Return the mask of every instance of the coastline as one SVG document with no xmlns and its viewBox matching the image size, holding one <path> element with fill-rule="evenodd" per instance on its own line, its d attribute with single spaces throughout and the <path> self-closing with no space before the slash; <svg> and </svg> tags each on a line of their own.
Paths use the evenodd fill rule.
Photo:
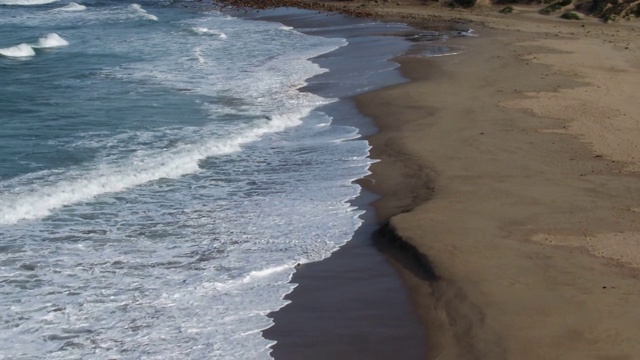
<svg viewBox="0 0 640 360">
<path fill-rule="evenodd" d="M 374 205 L 382 221 L 388 219 L 391 230 L 429 260 L 423 264 L 434 269 L 437 279 L 422 281 L 410 271 L 401 271 L 429 336 L 430 346 L 438 359 L 632 359 L 640 356 L 638 321 L 640 317 L 633 302 L 640 294 L 638 287 L 638 207 L 637 140 L 629 139 L 640 127 L 631 92 L 637 87 L 638 71 L 631 61 L 639 52 L 632 28 L 605 25 L 595 21 L 579 24 L 535 17 L 532 10 L 515 19 L 472 17 L 481 35 L 472 41 L 454 40 L 467 48 L 461 56 L 433 58 L 405 57 L 398 60 L 409 83 L 358 96 L 359 109 L 373 118 L 381 131 L 370 138 L 372 156 L 383 160 L 373 165 L 370 188 L 384 197 Z M 598 97 L 601 87 L 613 92 Z M 585 32 L 598 35 L 584 38 Z"/>
<path fill-rule="evenodd" d="M 379 226 L 371 203 L 379 196 L 362 189 L 361 194 L 349 203 L 365 213 L 361 216 L 362 224 L 350 241 L 322 261 L 301 265 L 290 280 L 297 287 L 284 298 L 291 303 L 267 315 L 274 320 L 274 325 L 262 331 L 264 337 L 275 342 L 271 347 L 271 355 L 278 359 L 344 359 L 365 358 L 388 359 L 423 359 L 428 350 L 428 339 L 411 303 L 404 284 L 386 258 L 374 245 L 373 239 Z M 358 128 L 358 139 L 369 136 L 377 131 L 371 120 L 360 113 L 353 100 L 355 95 L 408 81 L 396 70 L 400 66 L 391 59 L 406 52 L 412 45 L 403 38 L 415 30 L 404 24 L 372 22 L 368 19 L 356 19 L 339 15 L 329 16 L 295 8 L 277 8 L 264 11 L 247 11 L 240 14 L 244 18 L 282 23 L 304 33 L 316 36 L 346 38 L 348 45 L 310 60 L 328 71 L 308 79 L 301 91 L 308 91 L 320 96 L 339 100 L 319 109 L 333 118 L 332 125 Z M 356 69 L 360 77 L 351 77 Z"/>
<path fill-rule="evenodd" d="M 265 338 L 278 341 L 272 346 L 271 356 L 276 359 L 406 359 L 422 359 L 429 350 L 427 336 L 407 296 L 405 286 L 385 257 L 371 245 L 371 238 L 377 228 L 374 212 L 367 204 L 377 196 L 364 192 L 358 200 L 359 206 L 366 210 L 363 224 L 354 235 L 352 239 L 326 259 L 305 265 L 297 270 L 291 281 L 299 285 L 284 298 L 291 301 L 288 305 L 268 315 L 275 321 L 275 325 L 263 331 Z"/>
<path fill-rule="evenodd" d="M 399 4 L 369 6 L 371 16 L 392 20 L 401 19 L 418 28 L 434 19 L 454 21 L 464 17 L 481 35 L 471 43 L 463 38 L 449 41 L 466 49 L 461 55 L 430 58 L 411 56 L 400 57 L 401 72 L 412 81 L 357 96 L 360 111 L 373 118 L 380 131 L 369 138 L 373 158 L 380 159 L 362 185 L 383 197 L 374 204 L 378 218 L 398 240 L 417 251 L 419 264 L 436 274 L 428 280 L 402 263 L 396 264 L 429 337 L 429 359 L 632 359 L 640 357 L 639 313 L 634 306 L 640 294 L 640 191 L 638 183 L 640 124 L 633 96 L 639 85 L 637 21 L 608 25 L 592 18 L 574 22 L 538 15 L 536 7 L 516 6 L 516 15 L 499 15 L 497 6 L 468 10 L 451 10 L 422 5 L 417 1 L 405 1 Z M 357 7 L 361 2 L 331 2 L 331 7 Z"/>
</svg>

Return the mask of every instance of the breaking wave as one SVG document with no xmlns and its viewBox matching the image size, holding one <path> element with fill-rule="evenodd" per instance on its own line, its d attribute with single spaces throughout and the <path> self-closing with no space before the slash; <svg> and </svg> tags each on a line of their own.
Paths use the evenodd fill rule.
<svg viewBox="0 0 640 360">
<path fill-rule="evenodd" d="M 38 40 L 35 44 L 31 45 L 34 48 L 49 48 L 65 46 L 70 45 L 67 41 L 55 33 L 50 33 L 46 35 L 38 39 Z"/>
<path fill-rule="evenodd" d="M 227 37 L 224 33 L 217 30 L 213 30 L 203 27 L 194 27 L 190 29 L 193 33 L 200 35 L 206 35 L 217 36 L 221 39 L 227 39 Z"/>
<path fill-rule="evenodd" d="M 197 144 L 192 144 L 176 148 L 171 151 L 147 154 L 140 153 L 118 164 L 103 164 L 88 172 L 69 174 L 69 178 L 49 185 L 36 185 L 26 191 L 0 196 L 0 224 L 12 224 L 22 220 L 27 220 L 45 217 L 58 208 L 91 199 L 102 194 L 117 192 L 163 178 L 175 178 L 198 171 L 200 161 L 208 157 L 227 154 L 240 151 L 242 145 L 259 139 L 266 134 L 281 131 L 300 124 L 302 119 L 309 114 L 310 109 L 302 112 L 275 116 L 253 128 L 244 131 L 227 139 L 213 139 Z"/>
<path fill-rule="evenodd" d="M 37 42 L 31 44 L 23 43 L 12 47 L 4 48 L 0 48 L 0 54 L 7 57 L 22 58 L 31 57 L 36 55 L 34 48 L 49 48 L 65 46 L 69 44 L 67 41 L 55 33 L 50 33 L 40 38 L 39 38 Z"/>
<path fill-rule="evenodd" d="M 142 17 L 146 19 L 154 21 L 158 21 L 158 17 L 154 15 L 150 14 L 145 10 L 143 9 L 141 5 L 133 3 L 128 7 L 134 10 L 134 11 Z"/>
<path fill-rule="evenodd" d="M 59 0 L 0 0 L 0 5 L 23 5 L 21 6 L 38 5 L 48 4 L 51 3 L 56 2 Z"/>
<path fill-rule="evenodd" d="M 72 2 L 68 4 L 58 9 L 58 10 L 67 11 L 81 11 L 86 10 L 86 6 L 78 4 L 74 2 Z"/>
<path fill-rule="evenodd" d="M 4 56 L 9 57 L 21 58 L 34 56 L 35 52 L 29 44 L 23 43 L 21 44 L 7 48 L 0 48 L 0 55 Z"/>
</svg>

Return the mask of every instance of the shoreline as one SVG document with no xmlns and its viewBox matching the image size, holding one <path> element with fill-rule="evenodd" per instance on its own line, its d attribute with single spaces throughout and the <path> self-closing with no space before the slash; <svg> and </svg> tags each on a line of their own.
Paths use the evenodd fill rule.
<svg viewBox="0 0 640 360">
<path fill-rule="evenodd" d="M 385 256 L 372 246 L 371 239 L 377 228 L 374 212 L 368 205 L 376 196 L 365 191 L 357 200 L 358 205 L 366 210 L 363 225 L 357 230 L 352 239 L 327 258 L 317 262 L 306 264 L 297 270 L 291 281 L 299 285 L 285 297 L 291 303 L 269 315 L 276 324 L 262 332 L 265 338 L 278 341 L 271 347 L 271 356 L 276 359 L 373 359 L 423 359 L 428 350 L 428 339 L 406 293 L 406 286 L 399 278 Z"/>
<path fill-rule="evenodd" d="M 401 271 L 420 316 L 430 335 L 430 345 L 438 359 L 542 359 L 637 358 L 640 354 L 638 322 L 640 318 L 632 300 L 638 296 L 638 232 L 640 220 L 635 209 L 640 201 L 635 164 L 621 161 L 635 158 L 635 141 L 621 137 L 618 125 L 634 133 L 640 129 L 640 120 L 629 112 L 633 99 L 620 92 L 610 98 L 584 93 L 594 73 L 604 80 L 594 88 L 607 86 L 606 77 L 630 71 L 614 85 L 630 90 L 639 73 L 628 65 L 632 55 L 611 64 L 611 69 L 600 69 L 594 64 L 587 69 L 580 69 L 589 57 L 602 58 L 602 52 L 639 51 L 631 45 L 633 33 L 611 44 L 610 35 L 622 36 L 620 27 L 611 27 L 591 21 L 586 26 L 524 16 L 519 19 L 528 23 L 483 20 L 479 38 L 467 43 L 465 53 L 451 57 L 432 58 L 400 57 L 401 71 L 411 82 L 359 96 L 357 101 L 362 112 L 374 118 L 381 131 L 370 138 L 374 157 L 383 159 L 372 166 L 373 191 L 384 196 L 375 206 L 394 234 L 417 249 L 426 258 L 422 265 L 433 269 L 436 277 L 425 282 L 409 271 Z M 614 129 L 598 127 L 608 108 L 612 116 L 619 111 L 628 118 L 606 124 Z M 603 32 L 596 40 L 576 38 L 579 32 Z M 603 141 L 599 135 L 628 141 L 620 152 L 615 140 Z M 581 122 L 597 128 L 598 132 L 579 126 Z M 591 109 L 596 116 L 589 118 L 582 108 Z M 575 91 L 581 96 L 565 96 Z"/>
<path fill-rule="evenodd" d="M 401 263 L 396 266 L 409 290 L 411 299 L 429 335 L 430 359 L 632 359 L 640 357 L 640 314 L 634 307 L 640 295 L 640 181 L 640 120 L 633 95 L 640 85 L 638 21 L 607 25 L 593 18 L 574 22 L 538 15 L 536 7 L 516 6 L 516 14 L 500 15 L 496 6 L 469 10 L 448 10 L 410 0 L 397 5 L 376 5 L 374 17 L 402 21 L 420 27 L 432 20 L 453 21 L 465 18 L 481 35 L 470 44 L 459 38 L 452 42 L 467 48 L 462 55 L 435 58 L 399 57 L 402 73 L 412 81 L 357 96 L 360 111 L 374 119 L 380 131 L 369 138 L 373 157 L 383 160 L 372 166 L 372 175 L 363 180 L 362 185 L 383 197 L 374 204 L 379 221 L 386 224 L 393 234 L 423 255 L 422 266 L 433 270 L 433 279 L 424 279 Z M 332 6 L 358 7 L 362 2 L 332 2 Z"/>
<path fill-rule="evenodd" d="M 350 201 L 351 205 L 363 211 L 362 224 L 350 241 L 322 261 L 301 265 L 290 280 L 298 286 L 284 298 L 291 303 L 269 314 L 275 324 L 263 331 L 264 338 L 276 341 L 271 347 L 271 355 L 278 359 L 351 359 L 360 357 L 382 359 L 423 359 L 428 350 L 423 327 L 410 303 L 404 284 L 386 257 L 374 244 L 373 237 L 381 238 L 376 232 L 379 226 L 371 203 L 380 196 L 363 189 L 358 197 Z M 293 8 L 279 8 L 262 11 L 249 11 L 240 15 L 246 18 L 264 21 L 276 21 L 310 35 L 346 38 L 349 45 L 312 59 L 313 62 L 329 71 L 309 79 L 301 91 L 308 91 L 320 96 L 339 100 L 318 109 L 333 117 L 333 125 L 355 127 L 361 140 L 378 131 L 373 122 L 358 111 L 353 100 L 356 94 L 408 81 L 397 72 L 398 65 L 390 59 L 407 51 L 412 45 L 403 38 L 412 28 L 402 24 L 396 26 L 344 17 L 320 15 L 307 10 L 300 11 Z M 349 79 L 354 63 L 362 76 L 361 80 Z M 369 61 L 367 65 L 356 65 L 364 57 Z"/>
</svg>

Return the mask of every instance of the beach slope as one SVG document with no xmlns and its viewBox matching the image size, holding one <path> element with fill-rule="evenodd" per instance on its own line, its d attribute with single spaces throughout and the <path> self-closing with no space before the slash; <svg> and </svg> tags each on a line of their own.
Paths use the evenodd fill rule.
<svg viewBox="0 0 640 360">
<path fill-rule="evenodd" d="M 421 51 L 440 44 L 419 44 L 413 53 L 397 59 L 410 82 L 358 96 L 356 100 L 361 111 L 375 120 L 380 132 L 369 138 L 373 158 L 380 159 L 362 185 L 383 197 L 374 204 L 380 224 L 403 249 L 415 252 L 417 264 L 396 263 L 429 336 L 430 346 L 429 359 L 565 359 L 640 359 L 640 344 L 640 218 L 640 110 L 637 99 L 640 88 L 640 23 L 636 20 L 605 24 L 593 17 L 573 22 L 537 13 L 542 6 L 515 6 L 512 15 L 499 14 L 500 7 L 484 6 L 469 10 L 453 9 L 414 0 L 388 1 L 293 1 L 303 6 L 406 22 L 418 27 L 428 27 L 435 22 L 447 21 L 474 28 L 479 36 L 450 39 L 446 43 L 457 55 L 437 57 L 420 56 Z"/>
<path fill-rule="evenodd" d="M 423 266 L 431 268 L 437 277 L 427 282 L 407 270 L 402 271 L 432 341 L 431 359 L 640 359 L 640 310 L 636 307 L 640 294 L 640 183 L 637 171 L 640 152 L 640 113 L 635 95 L 640 89 L 638 23 L 607 25 L 593 19 L 578 23 L 537 15 L 534 9 L 523 8 L 514 16 L 495 15 L 487 9 L 466 14 L 480 37 L 450 40 L 449 44 L 463 47 L 463 54 L 434 58 L 407 56 L 398 60 L 411 82 L 360 96 L 357 100 L 362 112 L 374 118 L 381 131 L 370 139 L 373 157 L 383 160 L 373 166 L 369 187 L 384 197 L 376 204 L 381 221 L 389 221 L 389 229 L 424 255 Z"/>
</svg>

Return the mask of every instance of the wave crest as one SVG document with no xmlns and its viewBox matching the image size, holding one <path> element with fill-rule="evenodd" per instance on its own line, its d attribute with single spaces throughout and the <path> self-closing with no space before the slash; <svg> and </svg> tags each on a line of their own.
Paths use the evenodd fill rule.
<svg viewBox="0 0 640 360">
<path fill-rule="evenodd" d="M 23 43 L 12 47 L 4 48 L 0 48 L 0 54 L 7 57 L 22 58 L 31 57 L 36 55 L 34 48 L 49 48 L 65 46 L 69 44 L 67 41 L 55 33 L 50 33 L 40 38 L 39 38 L 37 42 L 31 44 Z"/>
<path fill-rule="evenodd" d="M 176 178 L 199 171 L 199 162 L 206 158 L 240 151 L 242 145 L 258 140 L 265 134 L 279 132 L 291 127 L 299 125 L 304 117 L 310 113 L 310 109 L 301 112 L 274 116 L 257 124 L 252 128 L 225 139 L 210 139 L 201 143 L 187 145 L 168 151 L 144 154 L 140 153 L 120 163 L 112 164 L 104 164 L 86 172 L 67 175 L 67 179 L 58 181 L 48 185 L 34 186 L 19 193 L 0 195 L 0 224 L 13 224 L 19 221 L 42 218 L 50 214 L 53 210 L 69 205 L 89 200 L 102 194 L 119 192 L 133 187 L 164 178 Z"/>
<path fill-rule="evenodd" d="M 0 55 L 8 57 L 22 58 L 27 57 L 31 57 L 35 55 L 35 52 L 29 44 L 23 43 L 21 44 L 7 48 L 0 48 Z"/>
<path fill-rule="evenodd" d="M 49 48 L 65 46 L 69 45 L 68 41 L 61 37 L 55 33 L 50 33 L 40 38 L 39 38 L 37 42 L 31 46 L 35 48 Z"/>
<path fill-rule="evenodd" d="M 142 17 L 146 19 L 154 21 L 158 21 L 158 17 L 154 15 L 150 14 L 144 9 L 143 9 L 141 5 L 133 3 L 128 7 L 133 10 Z"/>
<path fill-rule="evenodd" d="M 82 11 L 86 10 L 86 6 L 78 4 L 74 2 L 70 2 L 70 3 L 58 9 L 58 10 L 67 11 Z"/>
<path fill-rule="evenodd" d="M 23 6 L 40 5 L 47 4 L 59 1 L 57 0 L 0 0 L 0 5 L 18 5 Z"/>
<path fill-rule="evenodd" d="M 227 36 L 223 32 L 216 30 L 209 29 L 204 27 L 193 27 L 189 29 L 194 33 L 200 35 L 204 35 L 217 36 L 221 39 L 227 39 Z"/>
</svg>

